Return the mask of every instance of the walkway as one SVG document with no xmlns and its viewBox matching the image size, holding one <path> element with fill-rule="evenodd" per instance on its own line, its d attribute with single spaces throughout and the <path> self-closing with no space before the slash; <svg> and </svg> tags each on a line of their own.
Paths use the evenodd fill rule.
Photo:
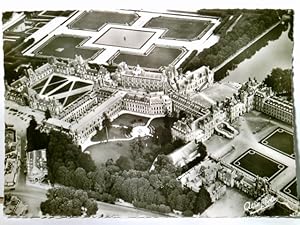
<svg viewBox="0 0 300 225">
<path fill-rule="evenodd" d="M 278 22 L 269 28 L 264 32 L 253 40 L 233 54 L 222 63 L 218 66 L 214 68 L 213 69 L 214 73 L 215 72 L 219 70 L 224 66 L 231 61 L 240 54 L 256 42 L 280 24 L 280 21 Z"/>
</svg>

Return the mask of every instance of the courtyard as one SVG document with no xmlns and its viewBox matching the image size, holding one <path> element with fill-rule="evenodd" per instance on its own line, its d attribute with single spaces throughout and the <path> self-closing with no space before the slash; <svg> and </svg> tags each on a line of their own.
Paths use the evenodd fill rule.
<svg viewBox="0 0 300 225">
<path fill-rule="evenodd" d="M 281 128 L 278 128 L 261 141 L 262 144 L 268 147 L 294 158 L 295 157 L 294 152 L 294 143 L 293 134 Z"/>
<path fill-rule="evenodd" d="M 141 49 L 151 38 L 155 33 L 155 32 L 146 31 L 129 29 L 111 28 L 108 30 L 94 42 L 96 44 L 114 46 L 120 47 L 127 48 Z"/>
<path fill-rule="evenodd" d="M 164 66 L 167 66 L 171 64 L 175 64 L 179 59 L 177 59 L 183 57 L 183 54 L 186 54 L 186 51 L 183 49 L 158 46 L 154 46 L 154 47 L 150 52 L 149 54 L 145 55 L 134 55 L 125 53 L 121 53 L 111 60 L 115 63 L 118 64 L 122 62 L 126 62 L 129 66 L 133 66 L 140 65 L 141 67 L 154 69 L 158 69 Z"/>
<path fill-rule="evenodd" d="M 50 96 L 54 97 L 65 107 L 67 106 L 85 94 L 92 89 L 92 83 L 82 80 L 78 78 L 73 78 L 69 76 L 66 76 L 59 74 L 54 73 L 49 76 L 45 78 L 41 81 L 34 85 L 33 86 L 32 88 L 38 93 L 45 96 Z"/>
<path fill-rule="evenodd" d="M 143 27 L 152 28 L 156 28 L 165 29 L 166 31 L 161 37 L 161 38 L 172 39 L 185 39 L 189 40 L 197 38 L 198 36 L 208 28 L 211 23 L 209 21 L 192 19 L 183 19 L 171 17 L 160 16 L 158 17 L 153 18 Z"/>
<path fill-rule="evenodd" d="M 271 180 L 282 171 L 286 168 L 286 166 L 281 164 L 270 158 L 252 149 L 250 149 L 247 151 L 232 163 L 232 165 L 233 165 L 247 173 L 255 177 L 258 176 L 264 178 L 265 178 L 270 181 Z"/>
<path fill-rule="evenodd" d="M 49 57 L 53 56 L 59 58 L 70 59 L 74 59 L 76 54 L 77 55 L 81 55 L 83 59 L 93 59 L 103 51 L 104 50 L 100 48 L 98 49 L 89 48 L 85 47 L 81 47 L 83 43 L 87 41 L 88 37 L 69 35 L 56 35 L 51 38 L 41 46 L 33 52 L 37 56 Z"/>
<path fill-rule="evenodd" d="M 130 25 L 134 22 L 139 18 L 137 14 L 131 13 L 121 13 L 117 12 L 101 11 L 88 11 L 90 12 L 85 12 L 80 15 L 77 19 L 72 22 L 69 26 L 70 29 L 89 30 L 95 31 L 100 30 L 100 28 L 106 24 L 110 23 L 111 24 L 117 24 Z"/>
</svg>

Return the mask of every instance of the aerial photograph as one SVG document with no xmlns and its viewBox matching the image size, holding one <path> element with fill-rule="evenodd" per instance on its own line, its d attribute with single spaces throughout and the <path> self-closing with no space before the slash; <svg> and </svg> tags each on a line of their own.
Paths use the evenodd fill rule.
<svg viewBox="0 0 300 225">
<path fill-rule="evenodd" d="M 300 181 L 296 179 L 296 162 L 297 156 L 295 134 L 293 84 L 294 11 L 290 9 L 197 9 L 190 11 L 175 9 L 157 11 L 144 9 L 119 9 L 16 11 L 6 11 L 2 13 L 4 84 L 4 118 L 5 140 L 4 149 L 3 216 L 9 218 L 68 218 L 72 217 L 89 218 L 174 218 L 299 217 L 300 213 Z"/>
</svg>

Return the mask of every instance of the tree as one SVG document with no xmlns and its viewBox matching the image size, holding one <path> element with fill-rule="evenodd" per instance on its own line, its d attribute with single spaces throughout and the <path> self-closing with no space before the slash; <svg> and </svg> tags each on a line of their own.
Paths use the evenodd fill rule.
<svg viewBox="0 0 300 225">
<path fill-rule="evenodd" d="M 110 119 L 106 113 L 103 113 L 103 118 L 104 118 L 102 122 L 102 127 L 105 129 L 106 133 L 106 139 L 108 143 L 108 133 L 111 126 L 111 122 Z"/>
<path fill-rule="evenodd" d="M 267 76 L 263 82 L 266 86 L 271 87 L 274 92 L 281 95 L 282 94 L 286 94 L 290 99 L 292 95 L 292 70 L 288 69 L 282 70 L 284 69 L 278 68 L 274 68 L 271 73 L 271 74 Z"/>
<path fill-rule="evenodd" d="M 48 107 L 45 112 L 45 119 L 47 120 L 52 117 L 51 114 L 50 110 L 49 109 Z"/>
<path fill-rule="evenodd" d="M 46 214 L 58 216 L 80 216 L 86 214 L 90 216 L 96 214 L 97 210 L 98 210 L 96 202 L 93 200 L 88 198 L 87 192 L 80 190 L 76 190 L 72 188 L 66 187 L 57 188 L 49 189 L 47 193 L 47 200 L 41 203 L 40 207 L 43 214 Z M 86 209 L 86 213 L 85 210 L 83 210 Z"/>
<path fill-rule="evenodd" d="M 125 156 L 122 156 L 122 155 L 117 159 L 116 164 L 117 166 L 121 168 L 121 170 L 129 170 L 134 168 L 134 164 L 132 160 L 129 158 Z"/>
<path fill-rule="evenodd" d="M 192 211 L 188 209 L 188 210 L 183 211 L 182 215 L 185 217 L 192 217 L 193 216 L 193 212 Z"/>
<path fill-rule="evenodd" d="M 141 137 L 138 137 L 138 138 L 134 140 L 134 141 L 131 145 L 130 151 L 132 159 L 134 160 L 138 158 L 141 158 L 143 154 L 144 146 L 144 145 L 142 141 Z"/>
<path fill-rule="evenodd" d="M 204 159 L 207 155 L 207 149 L 205 145 L 201 142 L 199 142 L 197 146 L 197 151 L 200 155 L 200 159 L 198 160 L 203 161 Z"/>
</svg>

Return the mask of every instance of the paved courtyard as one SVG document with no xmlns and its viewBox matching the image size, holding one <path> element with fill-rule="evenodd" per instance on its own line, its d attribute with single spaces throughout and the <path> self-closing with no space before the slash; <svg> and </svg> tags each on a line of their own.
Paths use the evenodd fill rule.
<svg viewBox="0 0 300 225">
<path fill-rule="evenodd" d="M 254 200 L 248 197 L 248 196 L 241 192 L 236 189 L 227 187 L 226 194 L 220 199 L 213 204 L 202 213 L 201 216 L 205 218 L 208 217 L 212 218 L 213 217 L 231 218 L 236 217 L 243 217 L 245 216 L 244 211 L 244 206 L 245 202 L 249 201 L 253 201 Z"/>
<path fill-rule="evenodd" d="M 295 160 L 290 157 L 275 150 L 259 143 L 262 139 L 279 127 L 293 133 L 292 127 L 283 123 L 274 120 L 270 120 L 267 116 L 255 111 L 250 113 L 248 113 L 243 117 L 239 118 L 239 120 L 233 124 L 240 132 L 233 140 L 226 139 L 215 135 L 209 140 L 205 142 L 208 152 L 213 156 L 221 159 L 228 163 L 232 163 L 233 162 L 244 154 L 250 149 L 253 149 L 262 155 L 275 161 L 283 165 L 287 167 L 271 180 L 271 186 L 275 191 L 279 191 L 290 182 L 293 180 L 296 175 L 296 167 Z M 258 170 L 265 171 L 265 166 L 262 162 L 261 166 L 256 166 Z"/>
</svg>

